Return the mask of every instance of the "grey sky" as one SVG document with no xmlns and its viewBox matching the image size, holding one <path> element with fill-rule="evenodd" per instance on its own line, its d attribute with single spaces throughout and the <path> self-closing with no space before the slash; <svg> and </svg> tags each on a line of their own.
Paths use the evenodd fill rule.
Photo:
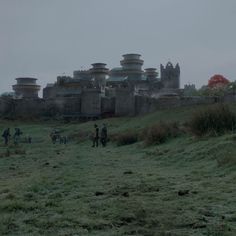
<svg viewBox="0 0 236 236">
<path fill-rule="evenodd" d="M 217 73 L 222 74 L 231 80 L 236 80 L 236 31 L 235 27 L 236 17 L 236 0 L 0 0 L 0 92 L 11 91 L 11 86 L 15 81 L 15 77 L 26 76 L 38 77 L 38 83 L 43 86 L 56 80 L 56 76 L 65 73 L 72 76 L 73 70 L 89 68 L 91 63 L 98 62 L 106 62 L 109 68 L 118 66 L 123 53 L 140 53 L 144 62 L 144 67 L 157 67 L 159 72 L 159 63 L 166 63 L 169 59 L 174 63 L 179 62 L 181 69 L 181 86 L 188 82 L 195 83 L 198 87 L 206 83 L 210 76 Z"/>
</svg>

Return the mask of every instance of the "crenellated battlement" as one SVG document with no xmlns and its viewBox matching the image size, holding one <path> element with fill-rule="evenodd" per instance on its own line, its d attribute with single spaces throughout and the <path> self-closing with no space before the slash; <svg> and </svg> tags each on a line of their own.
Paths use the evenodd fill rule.
<svg viewBox="0 0 236 236">
<path fill-rule="evenodd" d="M 164 88 L 168 88 L 179 89 L 180 87 L 180 67 L 178 63 L 177 63 L 175 67 L 171 62 L 169 62 L 165 65 L 167 66 L 160 65 L 161 77 L 161 81 L 163 85 Z"/>
</svg>

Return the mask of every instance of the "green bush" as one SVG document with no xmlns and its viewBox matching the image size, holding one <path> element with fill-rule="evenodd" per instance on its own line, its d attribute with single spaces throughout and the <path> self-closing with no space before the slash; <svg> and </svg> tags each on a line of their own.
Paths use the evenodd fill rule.
<svg viewBox="0 0 236 236">
<path fill-rule="evenodd" d="M 144 140 L 147 145 L 158 144 L 164 143 L 165 142 L 169 139 L 175 137 L 177 137 L 180 133 L 180 131 L 178 123 L 174 122 L 167 123 L 165 122 L 161 122 L 151 126 L 144 131 L 143 136 Z"/>
<path fill-rule="evenodd" d="M 114 137 L 113 140 L 115 140 L 118 146 L 127 145 L 132 144 L 138 141 L 138 133 L 134 131 L 130 130 L 129 130 L 124 133 L 119 134 L 112 136 Z"/>
<path fill-rule="evenodd" d="M 73 131 L 70 135 L 69 133 L 68 138 L 70 140 L 73 140 L 78 142 L 82 142 L 88 140 L 88 137 L 91 141 L 93 138 L 93 134 L 89 133 L 91 132 L 79 130 L 77 130 Z"/>
<path fill-rule="evenodd" d="M 222 156 L 219 158 L 217 160 L 218 167 L 228 166 L 233 167 L 231 166 L 236 166 L 236 159 L 235 155 L 231 154 L 227 154 L 223 156 Z"/>
<path fill-rule="evenodd" d="M 236 127 L 236 118 L 235 114 L 231 111 L 227 105 L 221 104 L 216 104 L 218 105 L 213 105 L 203 109 L 194 112 L 188 123 L 190 130 L 194 135 L 201 136 L 208 134 L 213 135 L 220 135 L 228 131 L 234 131 Z"/>
</svg>

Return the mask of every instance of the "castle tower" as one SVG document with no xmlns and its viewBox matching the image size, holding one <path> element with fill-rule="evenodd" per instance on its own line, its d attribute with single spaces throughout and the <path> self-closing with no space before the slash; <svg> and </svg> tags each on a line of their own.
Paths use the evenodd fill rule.
<svg viewBox="0 0 236 236">
<path fill-rule="evenodd" d="M 128 76 L 128 80 L 141 80 L 141 79 L 143 72 L 142 70 L 143 60 L 140 59 L 141 55 L 139 54 L 126 54 L 124 55 L 123 56 L 123 60 L 120 61 L 120 63 L 123 69 L 125 76 Z"/>
<path fill-rule="evenodd" d="M 160 67 L 161 75 L 161 81 L 164 88 L 173 89 L 179 89 L 180 87 L 180 68 L 178 62 L 174 68 L 173 64 L 170 62 L 168 62 L 165 68 L 161 63 Z"/>
<path fill-rule="evenodd" d="M 22 78 L 16 78 L 17 84 L 12 86 L 13 90 L 15 91 L 16 97 L 25 98 L 38 98 L 38 91 L 40 90 L 40 86 L 36 84 L 36 78 L 24 77 L 20 77 Z"/>
<path fill-rule="evenodd" d="M 95 63 L 91 65 L 93 66 L 90 70 L 91 74 L 94 79 L 94 85 L 95 87 L 100 89 L 103 90 L 105 89 L 106 81 L 106 76 L 108 75 L 109 71 L 110 70 L 106 68 L 106 64 L 102 63 Z"/>
<path fill-rule="evenodd" d="M 157 73 L 156 68 L 146 68 L 145 70 L 145 74 L 147 78 L 148 79 L 146 80 L 151 82 L 152 81 L 156 81 L 157 80 L 158 72 Z"/>
</svg>

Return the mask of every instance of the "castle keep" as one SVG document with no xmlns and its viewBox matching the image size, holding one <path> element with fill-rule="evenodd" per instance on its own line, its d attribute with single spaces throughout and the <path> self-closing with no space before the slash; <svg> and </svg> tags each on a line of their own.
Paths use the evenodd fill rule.
<svg viewBox="0 0 236 236">
<path fill-rule="evenodd" d="M 119 67 L 108 69 L 106 63 L 94 63 L 89 70 L 78 70 L 73 72 L 73 77 L 67 76 L 58 76 L 54 84 L 48 84 L 43 90 L 43 98 L 38 98 L 38 93 L 40 86 L 36 84 L 36 78 L 17 78 L 17 84 L 13 85 L 13 90 L 16 92 L 14 98 L 1 98 L 0 105 L 0 114 L 10 114 L 16 117 L 33 116 L 33 117 L 48 116 L 52 117 L 61 116 L 68 118 L 95 118 L 111 116 L 117 116 L 136 115 L 151 112 L 164 107 L 169 107 L 178 106 L 189 103 L 189 100 L 184 100 L 181 95 L 182 91 L 180 88 L 180 68 L 178 64 L 174 66 L 170 61 L 165 66 L 160 64 L 160 78 L 158 76 L 157 68 L 142 68 L 144 62 L 139 54 L 124 54 Z"/>
</svg>

